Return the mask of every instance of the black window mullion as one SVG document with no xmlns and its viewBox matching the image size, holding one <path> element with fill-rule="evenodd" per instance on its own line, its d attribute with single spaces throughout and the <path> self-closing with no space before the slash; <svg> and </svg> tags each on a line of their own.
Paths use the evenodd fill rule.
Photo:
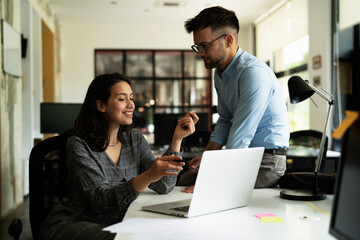
<svg viewBox="0 0 360 240">
<path fill-rule="evenodd" d="M 181 51 L 181 77 L 180 81 L 181 87 L 182 101 L 182 105 L 181 103 L 182 107 L 182 112 L 185 112 L 185 83 L 184 79 L 185 75 L 185 62 L 184 51 Z"/>
<path fill-rule="evenodd" d="M 154 49 L 152 52 L 152 96 L 154 101 L 155 101 L 154 105 L 152 105 L 153 111 L 155 114 L 157 105 L 156 102 L 156 78 L 155 71 L 156 67 L 155 58 L 156 51 Z"/>
<path fill-rule="evenodd" d="M 126 76 L 127 73 L 127 69 L 126 67 L 127 63 L 127 57 L 126 52 L 127 54 L 126 50 L 123 50 L 123 72 Z"/>
</svg>

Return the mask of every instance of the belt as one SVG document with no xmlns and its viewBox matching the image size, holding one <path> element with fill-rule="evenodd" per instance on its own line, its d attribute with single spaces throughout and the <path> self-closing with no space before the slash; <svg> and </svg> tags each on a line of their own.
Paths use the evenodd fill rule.
<svg viewBox="0 0 360 240">
<path fill-rule="evenodd" d="M 286 155 L 287 151 L 287 149 L 285 148 L 281 148 L 279 149 L 265 149 L 265 153 L 268 153 L 273 155 L 277 154 L 275 155 Z"/>
</svg>

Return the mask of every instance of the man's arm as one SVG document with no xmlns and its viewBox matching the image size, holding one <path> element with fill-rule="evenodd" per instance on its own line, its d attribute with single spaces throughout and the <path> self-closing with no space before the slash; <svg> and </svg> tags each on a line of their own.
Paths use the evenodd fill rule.
<svg viewBox="0 0 360 240">
<path fill-rule="evenodd" d="M 210 150 L 219 150 L 223 147 L 221 145 L 215 142 L 212 141 L 211 140 L 205 148 L 205 151 Z"/>
<path fill-rule="evenodd" d="M 229 134 L 228 140 L 226 144 L 227 148 L 247 148 L 250 144 L 259 126 L 259 124 L 267 107 L 271 98 L 273 89 L 271 79 L 263 69 L 251 67 L 245 70 L 241 76 L 241 80 L 239 86 L 239 97 L 236 104 L 231 128 Z"/>
<path fill-rule="evenodd" d="M 189 164 L 189 170 L 193 173 L 197 173 L 199 167 L 201 162 L 201 157 L 203 156 L 199 156 L 189 161 L 188 166 Z M 207 146 L 206 146 L 204 151 L 215 150 L 219 150 L 223 147 L 221 145 L 215 142 L 210 141 Z"/>
</svg>

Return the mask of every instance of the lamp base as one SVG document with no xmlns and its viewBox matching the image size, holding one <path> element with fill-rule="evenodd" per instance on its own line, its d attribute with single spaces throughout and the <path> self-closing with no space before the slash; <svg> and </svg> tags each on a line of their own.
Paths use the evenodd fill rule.
<svg viewBox="0 0 360 240">
<path fill-rule="evenodd" d="M 314 194 L 313 190 L 284 190 L 280 192 L 280 197 L 284 199 L 293 200 L 308 201 L 319 200 L 323 200 L 327 197 L 325 193 L 319 192 L 315 194 Z"/>
</svg>

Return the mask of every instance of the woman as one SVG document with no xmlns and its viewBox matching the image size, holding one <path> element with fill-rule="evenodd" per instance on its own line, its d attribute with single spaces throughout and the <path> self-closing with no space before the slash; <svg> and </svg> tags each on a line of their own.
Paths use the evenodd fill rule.
<svg viewBox="0 0 360 240">
<path fill-rule="evenodd" d="M 95 78 L 89 86 L 83 105 L 75 124 L 75 135 L 68 139 L 66 151 L 66 160 L 68 168 L 68 201 L 54 208 L 44 222 L 39 239 L 113 239 L 115 235 L 101 230 L 105 227 L 121 221 L 130 203 L 138 197 L 139 193 L 148 187 L 160 194 L 168 193 L 174 188 L 178 172 L 182 170 L 184 163 L 180 161 L 182 153 L 180 149 L 182 139 L 193 133 L 195 129 L 195 124 L 198 120 L 197 114 L 191 112 L 178 122 L 169 148 L 162 157 L 155 158 L 152 153 L 146 140 L 140 131 L 132 128 L 134 105 L 132 92 L 129 77 L 118 73 L 101 75 Z"/>
</svg>

